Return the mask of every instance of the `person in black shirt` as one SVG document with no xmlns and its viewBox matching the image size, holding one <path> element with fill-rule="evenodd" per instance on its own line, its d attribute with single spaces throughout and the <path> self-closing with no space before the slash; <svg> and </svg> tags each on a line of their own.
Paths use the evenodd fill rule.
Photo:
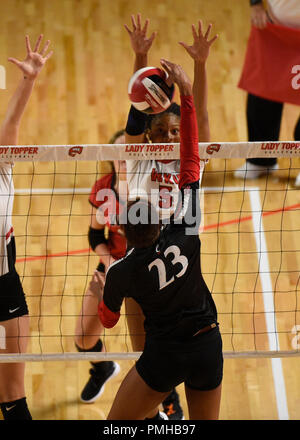
<svg viewBox="0 0 300 440">
<path fill-rule="evenodd" d="M 141 199 L 128 203 L 126 219 L 122 219 L 122 225 L 128 243 L 131 247 L 124 258 L 112 264 L 107 272 L 105 286 L 100 274 L 95 274 L 98 284 L 98 294 L 104 290 L 103 298 L 99 304 L 98 313 L 104 327 L 111 328 L 118 322 L 122 302 L 125 297 L 132 297 L 141 307 L 145 316 L 146 341 L 142 355 L 124 379 L 114 401 L 107 419 L 141 419 L 148 418 L 174 387 L 184 381 L 190 419 L 217 419 L 219 414 L 223 368 L 222 341 L 217 322 L 217 311 L 212 297 L 201 274 L 200 259 L 200 241 L 198 232 L 200 223 L 199 188 L 199 157 L 197 124 L 191 82 L 181 67 L 165 60 L 160 61 L 169 76 L 169 80 L 177 84 L 181 95 L 180 152 L 180 175 L 179 186 L 181 193 L 181 200 L 168 225 L 161 229 L 156 209 L 146 200 Z"/>
</svg>

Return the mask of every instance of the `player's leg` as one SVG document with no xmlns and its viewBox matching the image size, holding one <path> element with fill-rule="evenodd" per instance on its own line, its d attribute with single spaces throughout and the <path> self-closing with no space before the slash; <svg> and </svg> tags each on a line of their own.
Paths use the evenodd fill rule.
<svg viewBox="0 0 300 440">
<path fill-rule="evenodd" d="M 130 335 L 132 346 L 133 351 L 143 351 L 145 342 L 144 319 L 145 319 L 142 311 L 139 305 L 131 298 L 125 298 L 125 307 L 128 330 Z M 180 399 L 178 394 L 175 388 L 167 397 L 162 403 L 164 413 L 168 416 L 169 419 L 177 420 L 181 420 L 184 418 L 183 411 L 180 404 Z M 158 410 L 157 408 L 156 414 Z M 152 416 L 148 415 L 150 417 Z"/>
<path fill-rule="evenodd" d="M 143 313 L 138 303 L 131 298 L 125 298 L 125 310 L 127 323 L 133 351 L 143 351 L 145 342 L 144 317 Z"/>
<path fill-rule="evenodd" d="M 300 116 L 295 126 L 294 133 L 294 138 L 296 141 L 300 141 Z M 297 187 L 300 187 L 300 173 L 297 174 L 294 185 Z"/>
<path fill-rule="evenodd" d="M 105 348 L 104 345 L 99 337 L 103 332 L 103 327 L 97 313 L 98 307 L 98 299 L 88 288 L 83 299 L 82 307 L 76 323 L 75 334 L 75 342 L 77 350 L 81 352 L 104 352 Z M 81 393 L 81 400 L 86 403 L 92 403 L 100 397 L 104 391 L 104 387 L 107 381 L 115 376 L 119 373 L 120 369 L 119 365 L 112 361 L 101 361 L 97 362 L 91 362 L 92 367 L 89 371 L 90 376 Z"/>
<path fill-rule="evenodd" d="M 185 384 L 185 390 L 189 413 L 189 420 L 218 420 L 219 416 L 221 397 L 221 389 L 222 385 L 220 384 L 217 388 L 207 391 L 200 391 L 189 387 Z"/>
<path fill-rule="evenodd" d="M 149 417 L 153 416 L 153 412 L 169 393 L 170 392 L 158 392 L 149 387 L 140 376 L 134 365 L 128 373 L 121 385 L 114 400 L 112 407 L 107 418 L 109 420 L 144 420 L 147 416 Z"/>
<path fill-rule="evenodd" d="M 25 363 L 0 363 L 0 405 L 4 418 L 8 420 L 30 420 L 31 416 L 27 406 L 24 383 Z M 29 332 L 29 317 L 27 315 L 0 322 L 1 330 L 1 339 L 0 354 L 19 353 L 25 353 L 27 348 Z"/>
<path fill-rule="evenodd" d="M 251 94 L 248 94 L 247 101 L 247 116 L 248 138 L 249 142 L 263 142 L 278 141 L 279 137 L 283 107 L 282 103 L 267 100 Z M 242 167 L 235 171 L 234 175 L 239 178 L 254 179 L 259 177 L 278 168 L 277 162 L 277 158 L 252 158 L 246 160 L 245 164 Z"/>
<path fill-rule="evenodd" d="M 98 307 L 98 299 L 88 288 L 83 298 L 82 307 L 76 322 L 75 335 L 75 340 L 76 346 L 83 350 L 88 351 L 98 343 L 99 337 L 103 332 L 103 327 L 97 313 Z"/>
<path fill-rule="evenodd" d="M 186 358 L 187 362 L 189 366 L 185 380 L 185 390 L 189 413 L 190 420 L 215 420 L 219 417 L 223 372 L 223 364 L 222 341 L 218 326 L 209 331 L 196 336 L 194 341 Z"/>
</svg>

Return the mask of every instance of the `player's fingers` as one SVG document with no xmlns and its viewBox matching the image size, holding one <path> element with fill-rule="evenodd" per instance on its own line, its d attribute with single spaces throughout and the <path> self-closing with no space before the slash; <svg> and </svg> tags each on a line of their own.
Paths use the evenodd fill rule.
<svg viewBox="0 0 300 440">
<path fill-rule="evenodd" d="M 216 39 L 217 39 L 219 35 L 217 33 L 212 39 L 208 41 L 208 44 L 211 45 L 213 44 Z"/>
<path fill-rule="evenodd" d="M 29 54 L 31 51 L 31 49 L 29 37 L 27 34 L 25 38 L 27 51 Z"/>
<path fill-rule="evenodd" d="M 145 23 L 142 29 L 142 31 L 145 35 L 147 33 L 147 29 L 149 24 L 149 19 L 147 19 L 146 18 Z"/>
<path fill-rule="evenodd" d="M 199 20 L 198 23 L 198 35 L 201 36 L 202 36 L 202 26 L 203 28 L 202 20 Z"/>
<path fill-rule="evenodd" d="M 20 66 L 22 63 L 18 60 L 12 57 L 9 57 L 8 60 L 9 61 L 13 63 L 18 66 Z"/>
<path fill-rule="evenodd" d="M 188 52 L 189 50 L 190 46 L 184 42 L 180 41 L 179 44 L 184 47 Z"/>
<path fill-rule="evenodd" d="M 124 24 L 124 26 L 126 30 L 131 37 L 132 33 L 132 32 L 127 25 L 128 24 Z"/>
<path fill-rule="evenodd" d="M 41 41 L 43 37 L 43 36 L 44 35 L 40 34 L 35 45 L 34 52 L 37 52 L 39 49 Z"/>
<path fill-rule="evenodd" d="M 131 15 L 131 20 L 134 32 L 136 30 L 137 26 L 136 24 L 134 15 Z"/>
<path fill-rule="evenodd" d="M 196 40 L 198 37 L 196 29 L 194 24 L 192 24 L 192 31 L 194 40 Z"/>
<path fill-rule="evenodd" d="M 53 52 L 53 50 L 52 50 L 45 56 L 44 60 L 46 61 L 52 56 Z"/>
<path fill-rule="evenodd" d="M 137 15 L 137 29 L 140 30 L 141 30 L 141 15 L 139 12 Z"/>
<path fill-rule="evenodd" d="M 50 40 L 47 40 L 44 47 L 41 52 L 40 54 L 43 56 L 44 56 L 48 49 L 50 44 Z"/>
<path fill-rule="evenodd" d="M 149 41 L 152 43 L 155 38 L 157 34 L 157 32 L 153 32 L 149 38 Z"/>
<path fill-rule="evenodd" d="M 206 38 L 204 39 L 208 39 L 209 34 L 212 27 L 212 24 L 209 24 L 206 32 L 204 37 Z"/>
</svg>

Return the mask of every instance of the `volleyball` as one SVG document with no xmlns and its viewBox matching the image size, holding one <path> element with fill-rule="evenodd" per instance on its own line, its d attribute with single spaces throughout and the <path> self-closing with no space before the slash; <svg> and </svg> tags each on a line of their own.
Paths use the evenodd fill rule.
<svg viewBox="0 0 300 440">
<path fill-rule="evenodd" d="M 149 114 L 153 114 L 160 113 L 167 109 L 171 104 L 174 94 L 174 83 L 170 87 L 166 82 L 168 75 L 164 70 L 154 67 L 146 67 L 136 71 L 129 81 L 128 88 L 128 92 L 129 98 L 133 106 L 140 111 Z"/>
</svg>

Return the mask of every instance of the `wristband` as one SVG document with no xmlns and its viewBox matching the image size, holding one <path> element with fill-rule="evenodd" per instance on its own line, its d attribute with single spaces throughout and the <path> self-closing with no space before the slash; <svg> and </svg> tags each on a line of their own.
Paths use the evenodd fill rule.
<svg viewBox="0 0 300 440">
<path fill-rule="evenodd" d="M 95 229 L 91 227 L 89 227 L 88 236 L 89 243 L 94 252 L 96 248 L 99 244 L 106 243 L 108 243 L 107 242 L 106 238 L 105 240 L 104 229 Z"/>
<path fill-rule="evenodd" d="M 134 136 L 142 134 L 145 131 L 146 127 L 147 118 L 147 114 L 144 113 L 139 111 L 133 106 L 131 106 L 128 117 L 126 128 L 126 133 L 129 135 Z"/>
</svg>

